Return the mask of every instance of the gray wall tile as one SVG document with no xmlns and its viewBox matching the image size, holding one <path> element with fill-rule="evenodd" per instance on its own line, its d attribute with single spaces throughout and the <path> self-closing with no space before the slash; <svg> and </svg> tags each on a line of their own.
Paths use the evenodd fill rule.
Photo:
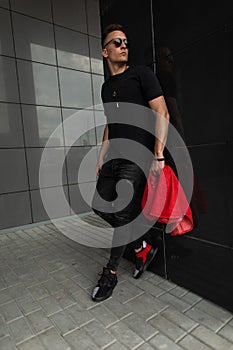
<svg viewBox="0 0 233 350">
<path fill-rule="evenodd" d="M 49 21 L 51 21 L 51 7 L 50 0 L 41 0 L 38 2 L 33 1 L 29 0 L 11 0 L 11 8 L 16 11 L 32 16 L 38 18 Z"/>
<path fill-rule="evenodd" d="M 13 43 L 11 26 L 10 15 L 9 11 L 0 8 L 0 54 L 6 54 L 4 55 L 14 56 L 14 52 Z M 0 4 L 1 6 L 1 1 Z"/>
<path fill-rule="evenodd" d="M 13 13 L 13 23 L 14 35 L 16 51 L 16 56 L 20 58 L 30 59 L 29 60 L 47 63 L 56 65 L 54 42 L 54 37 L 52 24 L 45 23 L 39 20 L 15 13 Z"/>
<path fill-rule="evenodd" d="M 15 61 L 13 58 L 9 58 L 5 57 L 1 56 L 3 57 L 0 57 L 0 72 L 1 70 L 0 79 L 0 99 L 1 101 L 12 102 L 19 102 L 19 98 L 17 82 Z"/>
<path fill-rule="evenodd" d="M 0 180 L 0 193 L 4 193 L 8 192 L 28 190 L 28 183 L 26 165 L 25 153 L 24 149 L 0 149 L 0 161 L 1 165 Z"/>
<path fill-rule="evenodd" d="M 0 103 L 0 146 L 1 148 L 8 147 L 6 148 L 24 147 L 23 132 L 21 113 L 19 104 Z"/>
</svg>

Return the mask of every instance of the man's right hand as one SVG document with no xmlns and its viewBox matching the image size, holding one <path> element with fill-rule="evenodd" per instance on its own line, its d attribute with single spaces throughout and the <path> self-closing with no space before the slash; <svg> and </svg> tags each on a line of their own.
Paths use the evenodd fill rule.
<svg viewBox="0 0 233 350">
<path fill-rule="evenodd" d="M 97 164 L 96 165 L 96 176 L 99 176 L 100 171 L 103 165 L 103 161 L 102 160 L 98 160 Z"/>
</svg>

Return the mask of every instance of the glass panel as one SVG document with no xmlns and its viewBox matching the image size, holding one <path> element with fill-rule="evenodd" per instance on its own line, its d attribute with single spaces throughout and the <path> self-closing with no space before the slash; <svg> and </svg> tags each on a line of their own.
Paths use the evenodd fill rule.
<svg viewBox="0 0 233 350">
<path fill-rule="evenodd" d="M 58 59 L 58 65 L 61 66 L 87 71 L 90 71 L 89 48 L 88 47 L 88 39 L 87 35 L 75 32 L 74 31 L 58 27 L 55 27 L 56 39 L 56 43 Z"/>
<path fill-rule="evenodd" d="M 61 165 L 64 161 L 64 148 L 46 148 L 46 155 L 43 159 L 43 161 L 41 164 L 41 158 L 44 148 L 33 148 L 27 149 L 27 153 L 28 167 L 30 187 L 32 189 L 39 189 L 39 174 L 41 177 L 41 187 L 48 187 L 57 186 L 61 185 L 59 181 L 60 181 L 60 175 L 59 170 Z M 62 171 L 63 173 L 62 184 L 67 184 L 65 173 L 65 169 L 64 165 Z"/>
<path fill-rule="evenodd" d="M 103 134 L 106 123 L 106 116 L 104 115 L 104 111 L 95 111 L 95 125 L 101 125 L 96 127 L 97 144 L 102 144 Z"/>
<path fill-rule="evenodd" d="M 64 124 L 64 130 L 65 142 L 66 146 L 80 146 L 95 145 L 96 143 L 95 127 L 94 118 L 94 114 L 93 110 L 82 110 L 66 109 L 62 109 Z M 80 137 L 79 135 L 80 132 Z"/>
<path fill-rule="evenodd" d="M 88 31 L 88 32 L 90 35 L 94 35 L 100 37 L 101 37 L 100 20 L 100 19 L 99 0 L 86 0 L 87 10 Z"/>
<path fill-rule="evenodd" d="M 1 71 L 0 78 L 0 99 L 1 101 L 12 102 L 17 102 L 19 101 L 18 88 L 16 75 L 16 71 L 15 60 L 11 58 L 4 57 L 0 57 L 0 73 Z"/>
<path fill-rule="evenodd" d="M 0 177 L 0 193 L 28 190 L 28 183 L 26 167 L 25 153 L 23 149 L 0 149 L 0 162 L 1 166 Z"/>
<path fill-rule="evenodd" d="M 47 220 L 51 218 L 57 218 L 64 217 L 70 215 L 70 207 L 68 202 L 64 204 L 63 198 L 61 194 L 63 190 L 67 199 L 68 195 L 67 185 L 62 188 L 58 187 L 46 188 L 40 190 L 35 190 L 31 191 L 32 204 L 33 218 L 35 222 Z M 49 217 L 44 207 L 41 197 L 41 192 L 47 199 L 48 203 L 50 212 L 49 213 Z"/>
<path fill-rule="evenodd" d="M 12 10 L 15 10 L 22 13 L 33 16 L 34 17 L 46 20 L 51 21 L 51 7 L 50 0 L 42 0 L 38 1 L 26 0 L 11 0 L 11 6 Z"/>
<path fill-rule="evenodd" d="M 93 82 L 94 98 L 94 104 L 95 106 L 101 104 L 102 104 L 101 95 L 101 88 L 104 81 L 104 77 L 103 76 L 95 75 L 93 73 L 92 78 Z"/>
<path fill-rule="evenodd" d="M 16 51 L 16 57 L 52 64 L 56 64 L 54 44 L 54 38 L 53 29 L 52 25 L 44 22 L 13 13 L 13 23 Z"/>
<path fill-rule="evenodd" d="M 49 138 L 50 138 L 49 145 L 54 147 L 64 145 L 62 127 L 60 127 L 58 132 L 52 137 L 50 137 L 53 132 L 62 122 L 61 115 L 61 110 L 58 108 L 47 107 L 41 106 L 29 106 L 23 105 L 22 108 L 24 125 L 26 146 L 29 147 L 40 147 L 45 146 Z"/>
<path fill-rule="evenodd" d="M 83 0 L 69 0 L 69 2 L 68 3 L 62 0 L 52 0 L 53 5 L 54 23 L 59 24 L 65 27 L 72 29 L 77 30 L 81 32 L 87 33 L 86 15 L 85 6 L 85 1 Z"/>
<path fill-rule="evenodd" d="M 95 181 L 96 179 L 95 169 L 97 161 L 97 153 L 96 148 L 86 147 L 71 147 L 68 151 L 67 158 L 68 178 L 69 184 L 79 183 L 86 182 Z"/>
<path fill-rule="evenodd" d="M 9 0 L 0 0 L 0 7 L 9 8 Z"/>
<path fill-rule="evenodd" d="M 48 105 L 59 106 L 58 82 L 57 77 L 57 68 L 36 63 L 18 60 L 19 79 L 20 85 L 21 99 L 23 103 L 37 104 L 42 105 Z"/>
<path fill-rule="evenodd" d="M 101 52 L 101 44 L 100 39 L 95 38 L 93 37 L 89 37 L 90 47 L 91 65 L 91 71 L 95 73 L 102 74 L 102 75 L 104 74 L 103 67 L 103 58 Z"/>
<path fill-rule="evenodd" d="M 28 224 L 32 222 L 30 204 L 29 192 L 16 193 L 1 195 L 0 206 L 0 229 L 5 229 L 9 227 L 24 225 Z"/>
<path fill-rule="evenodd" d="M 11 27 L 10 16 L 9 11 L 5 10 L 0 8 L 0 54 L 6 54 L 4 55 L 14 56 L 14 53 L 12 35 Z"/>
<path fill-rule="evenodd" d="M 80 192 L 80 186 L 83 193 L 84 192 L 87 199 L 91 204 L 91 201 L 93 197 L 96 185 L 96 182 L 87 182 L 89 183 L 84 183 L 80 184 L 72 185 L 69 186 L 70 198 L 71 207 L 74 213 L 77 214 L 90 212 L 93 210 L 83 198 L 82 194 Z"/>
<path fill-rule="evenodd" d="M 15 147 L 24 147 L 23 135 L 21 115 L 20 108 L 20 106 L 15 104 L 0 103 L 0 147 L 14 148 Z"/>
<path fill-rule="evenodd" d="M 85 73 L 71 70 L 65 69 L 60 68 L 59 71 L 61 92 L 62 106 L 65 107 L 83 108 L 92 106 L 93 102 L 92 100 L 91 87 L 91 79 L 90 74 Z"/>
</svg>

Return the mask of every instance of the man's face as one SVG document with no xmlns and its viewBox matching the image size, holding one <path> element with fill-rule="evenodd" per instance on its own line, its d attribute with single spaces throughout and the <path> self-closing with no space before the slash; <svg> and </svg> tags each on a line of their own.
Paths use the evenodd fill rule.
<svg viewBox="0 0 233 350">
<path fill-rule="evenodd" d="M 105 45 L 103 49 L 102 48 L 102 53 L 103 57 L 104 57 L 112 63 L 126 63 L 128 60 L 128 49 L 126 44 L 123 40 L 127 39 L 124 33 L 120 31 L 114 31 L 110 33 L 109 33 L 106 38 L 104 44 Z M 114 43 L 114 39 L 120 39 L 122 40 L 117 40 L 117 44 Z"/>
</svg>

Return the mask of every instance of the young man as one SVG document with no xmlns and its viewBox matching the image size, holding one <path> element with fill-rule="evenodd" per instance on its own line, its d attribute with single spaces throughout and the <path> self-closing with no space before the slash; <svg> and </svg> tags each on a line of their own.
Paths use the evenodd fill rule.
<svg viewBox="0 0 233 350">
<path fill-rule="evenodd" d="M 158 249 L 145 241 L 145 234 L 133 238 L 134 232 L 133 221 L 141 213 L 141 201 L 146 183 L 146 176 L 133 160 L 124 159 L 124 155 L 119 143 L 114 143 L 113 140 L 126 139 L 138 142 L 150 150 L 152 157 L 145 160 L 148 164 L 148 171 L 151 170 L 156 176 L 165 165 L 163 153 L 165 140 L 167 133 L 167 124 L 159 126 L 161 137 L 157 138 L 153 136 L 156 125 L 152 124 L 152 134 L 134 125 L 134 118 L 136 113 L 130 113 L 130 110 L 123 107 L 127 105 L 142 106 L 157 113 L 167 120 L 169 120 L 168 112 L 160 85 L 156 76 L 147 66 L 128 66 L 129 44 L 125 29 L 120 24 L 110 24 L 104 29 L 102 37 L 102 54 L 108 65 L 110 76 L 103 84 L 101 93 L 107 122 L 103 136 L 103 140 L 96 169 L 98 179 L 92 205 L 93 211 L 114 227 L 113 239 L 110 257 L 92 294 L 92 300 L 101 301 L 111 296 L 113 290 L 117 283 L 117 270 L 126 246 L 129 242 L 135 253 L 135 269 L 133 273 L 133 278 L 139 278 L 154 258 Z M 119 210 L 112 212 L 109 208 L 118 196 L 116 188 L 118 182 L 123 179 L 129 181 L 133 188 L 133 194 L 130 203 L 123 208 L 119 204 Z M 127 120 L 125 125 L 121 123 L 122 112 Z M 105 200 L 104 204 L 97 198 L 101 197 Z M 155 123 L 151 113 L 150 119 Z M 144 118 L 144 114 L 138 117 Z M 145 115 L 145 123 L 147 118 Z"/>
</svg>

